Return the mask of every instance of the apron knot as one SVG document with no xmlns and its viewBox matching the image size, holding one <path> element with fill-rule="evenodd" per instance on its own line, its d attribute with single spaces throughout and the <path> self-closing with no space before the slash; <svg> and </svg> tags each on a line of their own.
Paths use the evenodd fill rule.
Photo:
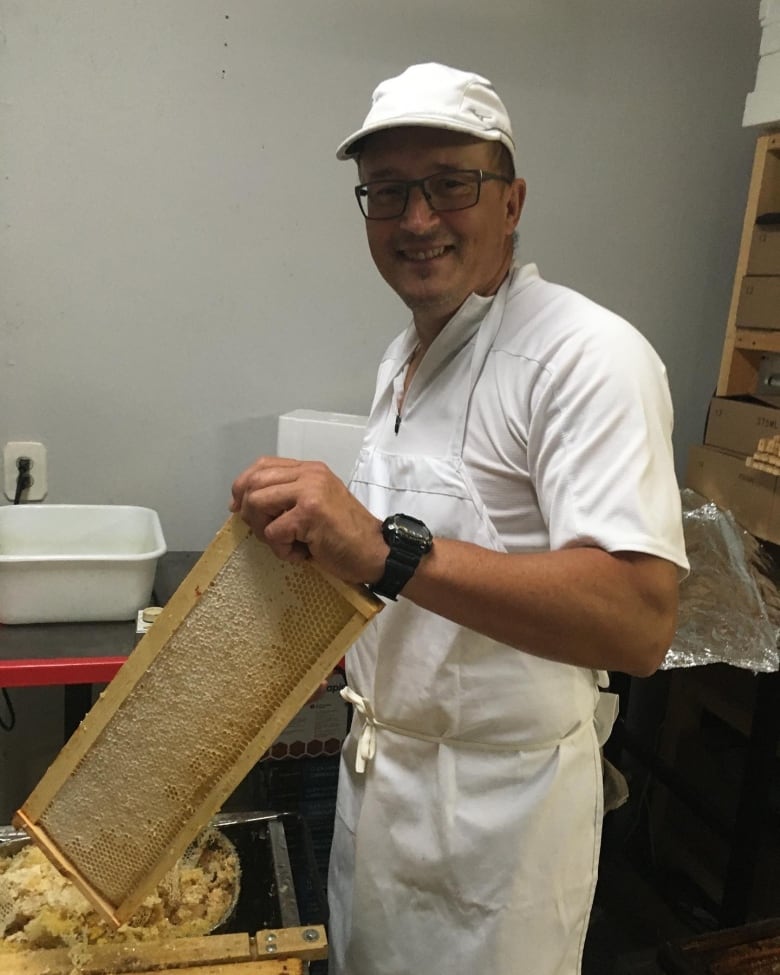
<svg viewBox="0 0 780 975">
<path fill-rule="evenodd" d="M 340 692 L 341 697 L 355 708 L 363 719 L 363 727 L 358 739 L 355 763 L 355 769 L 358 774 L 364 773 L 368 762 L 374 757 L 376 750 L 376 719 L 370 703 L 367 699 L 359 695 L 348 686 L 344 686 Z"/>
</svg>

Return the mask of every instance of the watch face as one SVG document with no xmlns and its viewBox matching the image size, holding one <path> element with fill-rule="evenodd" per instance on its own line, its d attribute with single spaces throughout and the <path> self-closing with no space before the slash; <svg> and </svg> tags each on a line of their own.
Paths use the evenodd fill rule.
<svg viewBox="0 0 780 975">
<path fill-rule="evenodd" d="M 419 548 L 421 552 L 426 552 L 430 549 L 432 541 L 431 533 L 421 521 L 405 515 L 396 515 L 387 520 L 386 527 L 388 534 L 398 542 Z"/>
</svg>

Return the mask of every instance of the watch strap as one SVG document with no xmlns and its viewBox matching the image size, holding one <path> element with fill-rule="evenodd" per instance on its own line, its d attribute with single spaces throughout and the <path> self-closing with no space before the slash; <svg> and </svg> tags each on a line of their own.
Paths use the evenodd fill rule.
<svg viewBox="0 0 780 975">
<path fill-rule="evenodd" d="M 386 559 L 384 573 L 380 580 L 369 587 L 373 593 L 395 601 L 398 595 L 414 573 L 423 556 L 431 550 L 433 538 L 426 525 L 418 519 L 404 514 L 394 514 L 385 519 L 382 525 L 382 534 L 390 550 Z"/>
<path fill-rule="evenodd" d="M 379 581 L 369 587 L 372 592 L 383 597 L 396 601 L 399 594 L 414 573 L 420 560 L 421 556 L 391 551 L 386 560 L 383 575 Z"/>
</svg>

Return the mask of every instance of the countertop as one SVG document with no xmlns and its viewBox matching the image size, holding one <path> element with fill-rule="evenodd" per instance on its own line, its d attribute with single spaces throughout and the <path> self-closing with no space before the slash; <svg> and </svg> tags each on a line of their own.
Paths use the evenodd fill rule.
<svg viewBox="0 0 780 975">
<path fill-rule="evenodd" d="M 0 687 L 30 686 L 50 684 L 97 683 L 110 680 L 137 643 L 136 622 L 132 620 L 119 622 L 75 623 L 49 623 L 22 625 L 0 625 Z M 165 553 L 158 562 L 151 603 L 155 605 L 165 604 L 200 556 L 201 552 L 178 551 Z"/>
</svg>

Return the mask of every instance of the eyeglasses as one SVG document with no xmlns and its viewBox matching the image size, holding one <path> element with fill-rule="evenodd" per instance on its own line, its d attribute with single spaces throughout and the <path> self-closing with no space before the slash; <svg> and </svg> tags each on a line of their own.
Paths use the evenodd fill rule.
<svg viewBox="0 0 780 975">
<path fill-rule="evenodd" d="M 435 211 L 455 211 L 474 207 L 479 201 L 482 182 L 496 180 L 511 184 L 513 180 L 506 176 L 477 169 L 469 170 L 456 170 L 435 174 L 418 180 L 375 180 L 355 187 L 355 194 L 363 216 L 371 220 L 386 220 L 400 217 L 405 212 L 412 187 L 419 187 L 430 208 Z"/>
</svg>

